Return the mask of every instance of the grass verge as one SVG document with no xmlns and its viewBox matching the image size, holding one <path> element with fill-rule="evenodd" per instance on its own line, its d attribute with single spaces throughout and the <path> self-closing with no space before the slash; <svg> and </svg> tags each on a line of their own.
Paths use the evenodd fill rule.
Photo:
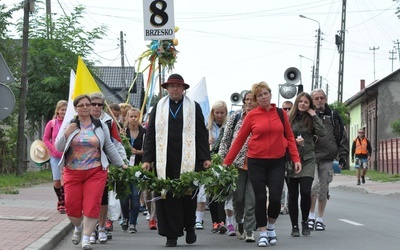
<svg viewBox="0 0 400 250">
<path fill-rule="evenodd" d="M 19 192 L 18 188 L 27 187 L 43 183 L 52 182 L 52 177 L 51 170 L 47 169 L 42 170 L 33 172 L 26 172 L 20 176 L 18 176 L 15 174 L 8 174 L 0 175 L 0 193 L 7 194 L 18 194 Z"/>
<path fill-rule="evenodd" d="M 372 170 L 368 170 L 367 174 L 366 175 L 370 180 L 378 182 L 395 182 L 400 181 L 400 175 L 398 174 L 388 174 Z M 356 176 L 356 171 L 354 170 L 343 170 L 342 169 L 341 174 L 345 175 Z"/>
</svg>

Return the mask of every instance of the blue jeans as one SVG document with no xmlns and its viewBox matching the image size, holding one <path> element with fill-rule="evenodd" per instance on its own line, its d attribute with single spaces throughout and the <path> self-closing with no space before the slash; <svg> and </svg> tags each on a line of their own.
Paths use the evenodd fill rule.
<svg viewBox="0 0 400 250">
<path fill-rule="evenodd" d="M 129 218 L 129 224 L 132 224 L 136 226 L 139 213 L 140 205 L 140 191 L 137 187 L 132 184 L 129 185 L 131 192 L 131 194 L 125 199 L 124 200 L 120 200 L 121 208 L 124 220 Z"/>
</svg>

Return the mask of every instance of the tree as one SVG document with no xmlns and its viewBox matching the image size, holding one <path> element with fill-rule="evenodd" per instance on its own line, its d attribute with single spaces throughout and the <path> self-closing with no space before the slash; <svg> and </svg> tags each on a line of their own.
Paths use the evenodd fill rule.
<svg viewBox="0 0 400 250">
<path fill-rule="evenodd" d="M 40 124 L 43 117 L 47 121 L 52 118 L 56 102 L 63 99 L 68 99 L 70 69 L 76 69 L 78 56 L 85 58 L 89 56 L 93 53 L 96 40 L 101 39 L 107 29 L 104 25 L 95 28 L 89 31 L 79 23 L 84 17 L 84 7 L 78 5 L 70 15 L 63 15 L 57 19 L 53 19 L 54 25 L 51 30 L 51 34 L 48 33 L 47 26 L 47 19 L 42 9 L 38 7 L 31 19 L 30 25 L 29 52 L 29 64 L 28 68 L 29 88 L 27 99 L 27 118 L 32 128 L 31 132 L 36 131 Z M 17 29 L 22 30 L 20 22 Z M 94 63 L 88 62 L 89 67 Z"/>
<path fill-rule="evenodd" d="M 398 136 L 400 136 L 400 119 L 396 120 L 391 123 L 392 132 Z"/>
<path fill-rule="evenodd" d="M 350 124 L 350 119 L 348 113 L 349 115 L 349 108 L 342 103 L 343 102 L 336 101 L 328 106 L 332 109 L 336 110 L 339 114 L 345 126 Z"/>
<path fill-rule="evenodd" d="M 17 134 L 17 125 L 16 127 L 18 111 L 14 110 L 10 116 L 5 119 L 0 121 L 0 174 L 9 173 L 13 173 L 15 170 L 16 160 L 15 156 L 17 152 L 16 148 Z M 20 68 L 20 50 L 15 47 L 13 42 L 9 35 L 9 29 L 12 24 L 10 21 L 14 12 L 21 9 L 21 5 L 12 7 L 8 10 L 6 5 L 0 3 L 0 52 L 8 65 L 14 77 L 19 76 Z M 18 96 L 18 92 L 19 88 L 17 83 L 11 83 L 7 85 L 13 92 L 15 96 Z M 17 103 L 14 107 L 18 107 Z M 16 101 L 18 104 L 18 99 Z"/>
</svg>

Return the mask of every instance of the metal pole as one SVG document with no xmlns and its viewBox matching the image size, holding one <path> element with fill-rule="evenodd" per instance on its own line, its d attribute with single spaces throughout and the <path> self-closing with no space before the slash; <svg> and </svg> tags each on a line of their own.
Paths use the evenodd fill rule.
<svg viewBox="0 0 400 250">
<path fill-rule="evenodd" d="M 317 89 L 318 87 L 319 73 L 319 69 L 320 53 L 320 46 L 321 34 L 320 25 L 318 29 L 317 47 L 317 54 L 316 61 L 315 78 L 315 84 L 314 89 Z"/>
<path fill-rule="evenodd" d="M 317 23 L 318 23 L 317 38 L 317 54 L 316 59 L 315 76 L 315 85 L 313 85 L 313 89 L 317 89 L 318 88 L 319 74 L 319 69 L 320 53 L 320 49 L 321 33 L 320 24 L 317 20 L 307 17 L 303 15 L 298 15 L 302 18 L 308 19 L 313 21 Z"/>
</svg>

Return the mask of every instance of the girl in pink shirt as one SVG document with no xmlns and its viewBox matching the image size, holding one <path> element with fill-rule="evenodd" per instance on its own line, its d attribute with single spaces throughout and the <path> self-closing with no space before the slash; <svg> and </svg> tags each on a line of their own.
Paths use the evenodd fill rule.
<svg viewBox="0 0 400 250">
<path fill-rule="evenodd" d="M 61 214 L 65 214 L 64 199 L 64 191 L 63 184 L 61 180 L 61 173 L 59 167 L 58 169 L 58 164 L 62 156 L 62 152 L 57 151 L 54 145 L 57 136 L 65 115 L 67 106 L 67 101 L 61 99 L 56 106 L 55 113 L 52 120 L 49 121 L 46 126 L 44 131 L 43 140 L 45 144 L 50 151 L 51 158 L 50 159 L 50 163 L 52 171 L 52 175 L 54 184 L 54 190 L 58 198 L 57 209 Z"/>
</svg>

